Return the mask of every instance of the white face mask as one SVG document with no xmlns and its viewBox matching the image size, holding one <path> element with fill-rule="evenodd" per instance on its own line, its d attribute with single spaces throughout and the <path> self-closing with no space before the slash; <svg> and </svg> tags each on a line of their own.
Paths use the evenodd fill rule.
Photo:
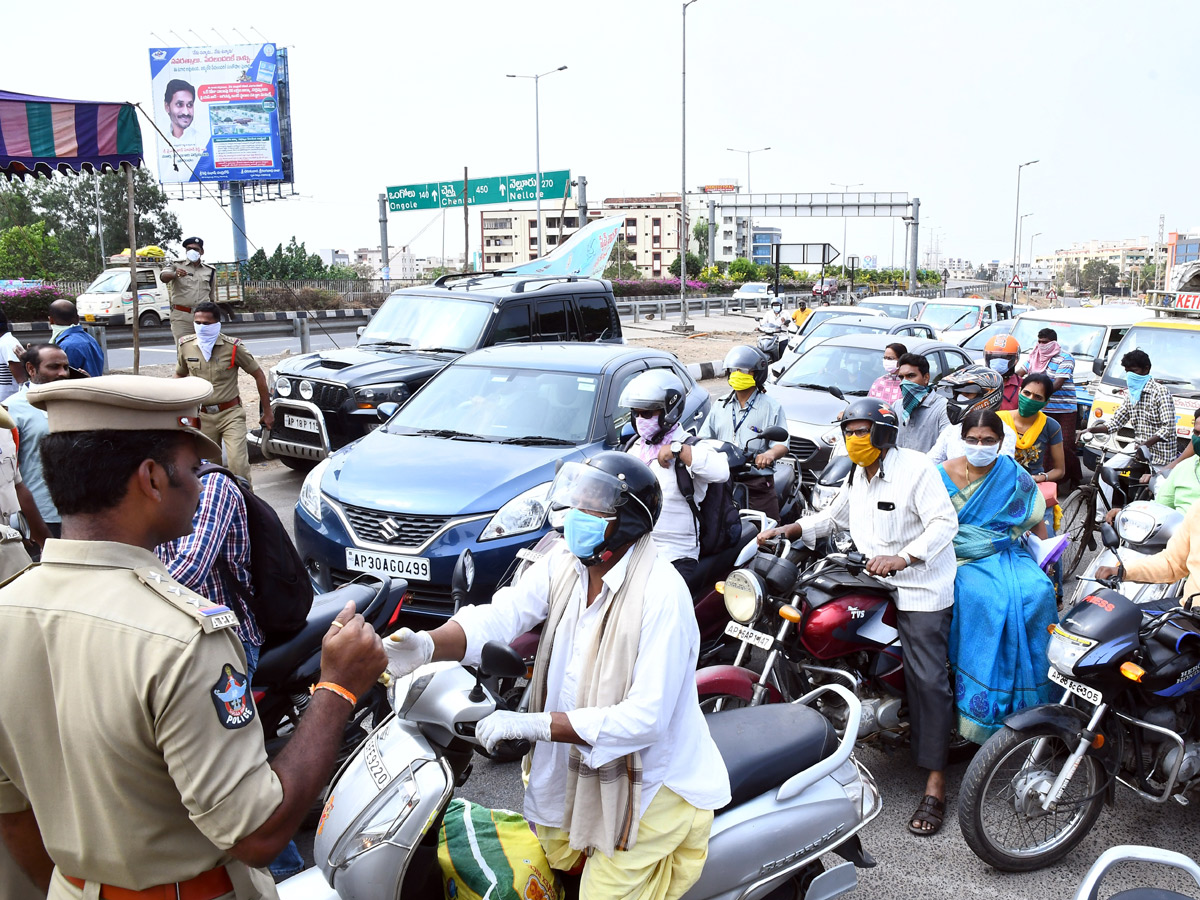
<svg viewBox="0 0 1200 900">
<path fill-rule="evenodd" d="M 211 353 L 216 341 L 220 335 L 221 325 L 219 322 L 210 324 L 202 324 L 194 323 L 194 329 L 197 336 L 199 348 L 206 361 L 211 359 Z"/>
<path fill-rule="evenodd" d="M 972 446 L 973 445 L 965 445 L 965 455 L 968 462 L 973 466 L 977 468 L 982 468 L 991 464 L 997 459 L 1001 445 L 997 444 Z"/>
<path fill-rule="evenodd" d="M 186 252 L 186 257 L 190 262 L 195 263 L 200 261 L 201 253 L 194 249 L 188 249 Z"/>
<path fill-rule="evenodd" d="M 894 373 L 898 367 L 898 360 L 885 358 L 881 362 L 886 373 Z"/>
<path fill-rule="evenodd" d="M 994 370 L 1001 374 L 1005 374 L 1009 371 L 1010 363 L 1009 359 L 1000 358 L 994 358 L 989 361 L 989 366 Z"/>
</svg>

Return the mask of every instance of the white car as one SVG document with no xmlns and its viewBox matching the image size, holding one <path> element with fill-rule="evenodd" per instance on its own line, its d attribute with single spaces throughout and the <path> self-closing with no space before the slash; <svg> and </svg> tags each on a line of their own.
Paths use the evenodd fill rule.
<svg viewBox="0 0 1200 900">
<path fill-rule="evenodd" d="M 740 286 L 732 295 L 732 299 L 738 302 L 744 306 L 751 302 L 762 303 L 768 302 L 776 297 L 771 284 L 755 282 L 748 282 Z"/>
</svg>

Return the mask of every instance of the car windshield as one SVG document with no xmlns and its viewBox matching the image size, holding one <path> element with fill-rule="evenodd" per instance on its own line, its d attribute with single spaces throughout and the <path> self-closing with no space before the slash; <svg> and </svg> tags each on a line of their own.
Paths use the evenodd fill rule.
<svg viewBox="0 0 1200 900">
<path fill-rule="evenodd" d="M 743 284 L 740 288 L 741 292 L 746 293 L 767 293 L 768 285 L 764 283 L 749 283 L 747 284 Z"/>
<path fill-rule="evenodd" d="M 447 297 L 405 294 L 398 294 L 389 298 L 372 318 L 359 340 L 359 344 L 386 343 L 419 349 L 435 348 L 464 351 L 474 349 L 493 310 L 490 303 Z"/>
<path fill-rule="evenodd" d="M 907 319 L 909 316 L 909 304 L 900 304 L 877 302 L 866 302 L 860 304 L 861 307 L 882 311 L 886 316 L 901 319 Z"/>
<path fill-rule="evenodd" d="M 803 353 L 805 349 L 831 338 L 848 334 L 877 333 L 887 330 L 881 327 L 863 323 L 851 323 L 843 319 L 835 319 L 822 323 L 819 327 L 807 335 L 798 349 L 798 353 Z"/>
<path fill-rule="evenodd" d="M 493 441 L 542 438 L 547 442 L 585 443 L 589 438 L 599 383 L 598 376 L 497 367 L 452 365 L 444 369 L 405 404 L 386 426 L 388 432 L 402 434 L 425 434 L 450 438 L 472 438 Z"/>
<path fill-rule="evenodd" d="M 974 305 L 940 304 L 931 303 L 924 308 L 918 317 L 918 321 L 924 322 L 939 330 L 966 330 L 976 326 L 979 320 L 981 311 L 980 307 Z"/>
<path fill-rule="evenodd" d="M 816 330 L 823 322 L 836 317 L 850 315 L 854 314 L 844 309 L 818 309 L 813 311 L 805 321 L 802 329 L 802 333 L 809 334 Z"/>
<path fill-rule="evenodd" d="M 778 384 L 782 386 L 796 386 L 815 385 L 823 388 L 836 386 L 847 396 L 865 396 L 876 378 L 883 374 L 881 350 L 821 344 L 804 353 L 779 379 Z"/>
<path fill-rule="evenodd" d="M 975 334 L 962 345 L 965 350 L 983 351 L 988 341 L 993 337 L 999 334 L 1006 334 L 1013 330 L 1013 320 L 1003 320 L 986 327 Z"/>
<path fill-rule="evenodd" d="M 1124 354 L 1135 349 L 1143 350 L 1149 355 L 1151 362 L 1151 376 L 1169 387 L 1188 390 L 1200 390 L 1200 359 L 1196 354 L 1197 332 L 1191 329 L 1155 328 L 1135 325 L 1129 329 L 1117 348 L 1110 356 L 1103 378 L 1104 384 L 1125 387 L 1125 370 L 1120 361 Z"/>
<path fill-rule="evenodd" d="M 1056 332 L 1059 344 L 1073 355 L 1094 358 L 1102 352 L 1106 326 L 1095 324 L 1070 323 L 1050 321 L 1042 319 L 1019 318 L 1011 332 L 1017 340 L 1022 351 L 1030 351 L 1037 343 L 1037 334 L 1041 329 L 1050 328 Z"/>
<path fill-rule="evenodd" d="M 123 270 L 108 270 L 97 277 L 84 293 L 93 294 L 116 293 L 123 293 L 129 290 L 129 272 L 127 268 Z"/>
</svg>

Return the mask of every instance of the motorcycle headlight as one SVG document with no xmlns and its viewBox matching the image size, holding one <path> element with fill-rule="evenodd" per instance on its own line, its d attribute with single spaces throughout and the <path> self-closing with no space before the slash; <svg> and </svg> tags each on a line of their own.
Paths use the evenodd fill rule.
<svg viewBox="0 0 1200 900">
<path fill-rule="evenodd" d="M 755 574 L 743 569 L 733 571 L 726 579 L 723 596 L 726 608 L 731 618 L 742 624 L 750 624 L 756 619 L 761 611 L 764 593 L 761 582 Z"/>
<path fill-rule="evenodd" d="M 1047 652 L 1048 660 L 1054 668 L 1066 675 L 1074 675 L 1074 665 L 1093 647 L 1098 643 L 1094 640 L 1080 637 L 1064 630 L 1057 624 L 1052 632 Z"/>
<path fill-rule="evenodd" d="M 330 462 L 328 458 L 318 463 L 307 475 L 302 485 L 298 502 L 302 509 L 315 519 L 320 520 L 322 505 L 320 487 L 321 480 Z"/>
<path fill-rule="evenodd" d="M 479 537 L 479 542 L 538 530 L 545 524 L 548 511 L 548 499 L 551 482 L 545 482 L 520 494 L 509 501 L 492 517 Z"/>
<path fill-rule="evenodd" d="M 1151 536 L 1155 528 L 1155 518 L 1140 510 L 1125 509 L 1119 515 L 1117 521 L 1118 534 L 1124 539 L 1132 543 L 1141 543 Z"/>
<path fill-rule="evenodd" d="M 290 397 L 293 390 L 292 380 L 284 376 L 276 376 L 275 385 L 275 392 L 281 397 Z"/>
<path fill-rule="evenodd" d="M 415 770 L 410 767 L 383 789 L 359 816 L 334 847 L 329 858 L 330 867 L 336 869 L 376 846 L 390 841 L 421 800 L 421 794 L 415 779 Z"/>
<path fill-rule="evenodd" d="M 354 389 L 354 395 L 358 409 L 373 409 L 385 402 L 392 402 L 401 403 L 409 397 L 410 390 L 408 384 L 400 384 L 396 385 L 372 385 Z"/>
</svg>

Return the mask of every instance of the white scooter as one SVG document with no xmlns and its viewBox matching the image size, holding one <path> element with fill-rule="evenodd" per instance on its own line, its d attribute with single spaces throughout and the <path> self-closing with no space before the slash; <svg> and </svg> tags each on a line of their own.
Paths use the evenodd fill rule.
<svg viewBox="0 0 1200 900">
<path fill-rule="evenodd" d="M 1101 566 L 1117 567 L 1121 562 L 1132 558 L 1150 556 L 1163 550 L 1172 536 L 1182 525 L 1184 513 L 1153 501 L 1135 501 L 1122 508 L 1116 519 L 1116 530 L 1120 538 L 1120 559 L 1116 550 L 1103 548 L 1090 563 L 1077 580 L 1070 602 L 1071 607 L 1102 587 L 1095 579 L 1094 572 Z M 1157 603 L 1161 601 L 1182 600 L 1184 581 L 1161 584 L 1143 584 L 1127 581 L 1121 583 L 1117 590 L 1134 602 L 1140 604 Z"/>
<path fill-rule="evenodd" d="M 756 900 L 791 882 L 801 897 L 831 899 L 852 891 L 857 885 L 856 867 L 874 866 L 857 833 L 881 811 L 881 799 L 871 774 L 852 756 L 862 708 L 853 693 L 836 684 L 815 690 L 793 703 L 732 710 L 708 716 L 709 727 L 729 770 L 733 801 L 715 815 L 704 872 L 684 900 Z M 316 866 L 280 884 L 281 900 L 372 900 L 442 896 L 442 876 L 436 856 L 442 815 L 456 788 L 466 780 L 476 746 L 475 724 L 497 708 L 497 700 L 484 684 L 485 677 L 517 677 L 526 664 L 508 645 L 493 641 L 484 647 L 479 674 L 456 663 L 432 663 L 393 684 L 394 715 L 384 720 L 340 772 L 328 794 L 314 843 Z M 842 737 L 812 705 L 818 696 L 832 692 L 851 712 Z M 832 851 L 847 861 L 823 871 L 819 857 Z"/>
</svg>

